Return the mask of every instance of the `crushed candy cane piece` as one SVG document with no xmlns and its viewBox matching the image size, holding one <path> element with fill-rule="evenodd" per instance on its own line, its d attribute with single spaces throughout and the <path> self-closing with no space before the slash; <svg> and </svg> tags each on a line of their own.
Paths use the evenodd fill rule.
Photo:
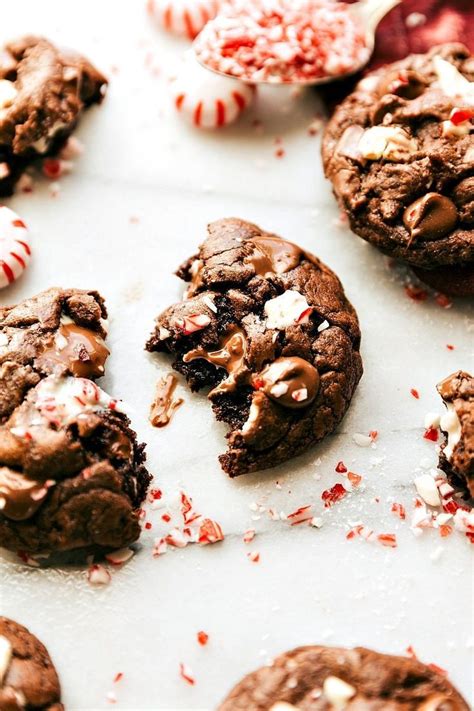
<svg viewBox="0 0 474 711">
<path fill-rule="evenodd" d="M 87 578 L 88 582 L 92 585 L 108 585 L 111 581 L 111 575 L 109 571 L 103 566 L 99 564 L 94 564 L 89 567 L 87 574 Z"/>
<path fill-rule="evenodd" d="M 203 545 L 212 544 L 224 540 L 224 535 L 220 525 L 216 522 L 210 519 L 204 519 L 199 529 L 199 533 L 198 542 Z"/>
<path fill-rule="evenodd" d="M 439 437 L 439 435 L 438 430 L 433 427 L 430 427 L 424 432 L 423 437 L 425 439 L 433 442 L 437 442 Z"/>
<path fill-rule="evenodd" d="M 398 503 L 393 503 L 391 509 L 392 512 L 402 520 L 406 520 L 406 512 L 405 508 L 402 504 Z"/>
<path fill-rule="evenodd" d="M 243 538 L 243 542 L 247 544 L 253 541 L 255 537 L 256 533 L 255 529 L 248 529 L 244 534 Z"/>
<path fill-rule="evenodd" d="M 327 490 L 323 491 L 321 497 L 324 502 L 325 508 L 329 508 L 337 502 L 341 500 L 348 492 L 341 483 L 336 483 L 334 486 Z"/>
<path fill-rule="evenodd" d="M 205 632 L 200 630 L 197 634 L 197 638 L 198 642 L 201 646 L 206 646 L 209 639 L 209 635 Z"/>
<path fill-rule="evenodd" d="M 378 534 L 377 536 L 377 540 L 384 546 L 393 548 L 397 547 L 397 542 L 396 535 L 394 534 Z"/>
<path fill-rule="evenodd" d="M 336 472 L 341 473 L 346 473 L 348 470 L 343 461 L 339 461 L 336 466 L 335 469 Z"/>
<path fill-rule="evenodd" d="M 182 679 L 189 685 L 194 686 L 196 682 L 192 671 L 189 666 L 188 666 L 183 663 L 179 663 L 179 674 Z"/>
<path fill-rule="evenodd" d="M 105 555 L 106 560 L 110 563 L 115 566 L 120 566 L 129 560 L 134 556 L 134 552 L 131 548 L 125 547 L 109 553 Z"/>
<path fill-rule="evenodd" d="M 362 476 L 356 473 L 350 471 L 347 473 L 347 477 L 352 486 L 355 487 L 359 486 L 362 480 Z"/>
<path fill-rule="evenodd" d="M 256 563 L 258 563 L 260 559 L 260 555 L 258 552 L 254 551 L 252 552 L 247 553 L 247 556 L 251 562 Z"/>
<path fill-rule="evenodd" d="M 211 323 L 211 318 L 204 314 L 193 314 L 183 318 L 179 318 L 175 320 L 175 326 L 185 335 L 189 335 L 205 328 Z"/>
<path fill-rule="evenodd" d="M 415 486 L 419 495 L 425 503 L 431 506 L 441 506 L 441 501 L 435 479 L 429 474 L 424 474 L 414 479 Z"/>
</svg>

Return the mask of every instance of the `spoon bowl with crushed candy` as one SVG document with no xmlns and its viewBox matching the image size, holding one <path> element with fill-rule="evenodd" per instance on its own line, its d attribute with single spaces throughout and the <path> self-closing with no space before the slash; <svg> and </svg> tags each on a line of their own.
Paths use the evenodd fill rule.
<svg viewBox="0 0 474 711">
<path fill-rule="evenodd" d="M 402 0 L 360 0 L 352 4 L 330 0 L 235 0 L 225 4 L 216 18 L 207 24 L 194 43 L 195 56 L 204 67 L 217 73 L 251 83 L 314 85 L 323 84 L 354 74 L 367 64 L 374 49 L 375 31 L 382 18 Z"/>
</svg>

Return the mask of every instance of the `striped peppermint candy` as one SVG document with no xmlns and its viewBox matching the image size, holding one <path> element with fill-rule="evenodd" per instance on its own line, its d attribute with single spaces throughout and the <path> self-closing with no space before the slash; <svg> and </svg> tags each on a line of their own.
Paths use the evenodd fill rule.
<svg viewBox="0 0 474 711">
<path fill-rule="evenodd" d="M 237 79 L 220 76 L 202 67 L 191 52 L 185 58 L 179 73 L 171 84 L 171 89 L 176 109 L 190 122 L 197 127 L 206 128 L 219 128 L 234 122 L 239 116 L 252 102 L 256 89 L 251 85 L 244 83 Z"/>
<path fill-rule="evenodd" d="M 30 262 L 31 256 L 31 251 L 29 241 L 28 230 L 22 219 L 13 211 L 5 206 L 0 206 L 0 289 L 9 285 L 19 278 Z"/>
<path fill-rule="evenodd" d="M 158 21 L 165 30 L 178 35 L 187 37 L 192 40 L 196 37 L 207 23 L 216 16 L 221 3 L 220 0 L 148 0 L 147 7 L 149 15 Z"/>
</svg>

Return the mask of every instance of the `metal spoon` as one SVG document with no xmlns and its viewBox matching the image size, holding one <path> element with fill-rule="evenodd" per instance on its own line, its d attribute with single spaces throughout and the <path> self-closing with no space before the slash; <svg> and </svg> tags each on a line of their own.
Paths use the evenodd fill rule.
<svg viewBox="0 0 474 711">
<path fill-rule="evenodd" d="M 351 4 L 347 4 L 347 8 L 354 18 L 365 30 L 365 41 L 368 52 L 364 61 L 350 70 L 344 73 L 305 80 L 280 81 L 258 78 L 253 80 L 249 78 L 242 78 L 243 81 L 254 84 L 289 85 L 316 86 L 345 78 L 359 72 L 369 61 L 374 51 L 375 39 L 375 33 L 378 25 L 388 12 L 401 3 L 402 0 L 361 0 Z M 235 75 L 217 70 L 212 67 L 207 66 L 195 52 L 197 59 L 203 67 L 219 75 L 233 78 L 237 78 Z"/>
</svg>

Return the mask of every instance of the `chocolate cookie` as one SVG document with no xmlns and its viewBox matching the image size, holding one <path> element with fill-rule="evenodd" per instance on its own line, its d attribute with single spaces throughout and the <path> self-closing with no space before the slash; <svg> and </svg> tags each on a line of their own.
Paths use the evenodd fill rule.
<svg viewBox="0 0 474 711">
<path fill-rule="evenodd" d="M 466 372 L 458 371 L 439 383 L 437 387 L 439 393 L 443 400 L 447 410 L 441 419 L 440 425 L 442 430 L 446 435 L 446 441 L 441 448 L 439 466 L 447 475 L 453 485 L 465 493 L 466 497 L 474 499 L 474 378 Z"/>
<path fill-rule="evenodd" d="M 39 382 L 0 428 L 0 546 L 11 550 L 45 554 L 77 550 L 103 551 L 122 547 L 135 541 L 140 535 L 139 508 L 144 499 L 150 478 L 144 466 L 144 446 L 137 444 L 135 433 L 130 429 L 128 417 L 120 410 L 120 405 L 89 379 L 52 375 Z"/>
<path fill-rule="evenodd" d="M 43 644 L 23 626 L 5 617 L 0 617 L 0 711 L 60 711 L 64 709 L 61 699 L 60 685 L 57 673 L 49 655 Z"/>
<path fill-rule="evenodd" d="M 463 269 L 466 293 L 473 293 L 474 249 L 474 59 L 467 48 L 459 44 L 448 44 L 435 48 L 425 55 L 414 55 L 373 72 L 358 83 L 355 90 L 336 110 L 327 127 L 323 142 L 323 157 L 325 172 L 332 182 L 336 196 L 348 216 L 352 230 L 384 252 L 423 270 L 439 270 L 443 275 L 443 268 Z M 443 291 L 462 290 L 454 276 L 444 280 Z"/>
<path fill-rule="evenodd" d="M 209 396 L 217 418 L 230 426 L 228 451 L 219 458 L 223 469 L 231 476 L 274 466 L 301 453 L 333 431 L 346 412 L 362 372 L 359 350 L 360 334 L 356 312 L 346 298 L 338 277 L 315 257 L 291 243 L 239 219 L 224 219 L 210 224 L 207 237 L 196 256 L 188 260 L 177 273 L 189 285 L 184 300 L 166 309 L 157 319 L 155 330 L 147 345 L 147 350 L 169 352 L 175 355 L 173 367 L 185 376 L 192 390 L 211 386 Z"/>
<path fill-rule="evenodd" d="M 10 195 L 16 181 L 27 166 L 37 158 L 52 155 L 60 149 L 74 129 L 83 110 L 92 104 L 101 102 L 107 82 L 106 78 L 86 59 L 74 52 L 58 48 L 44 38 L 28 36 L 5 45 L 0 53 L 0 195 Z"/>
<path fill-rule="evenodd" d="M 41 378 L 51 374 L 80 376 L 94 379 L 103 375 L 105 363 L 109 352 L 105 345 L 107 312 L 102 297 L 95 291 L 68 290 L 53 288 L 14 306 L 0 307 L 0 423 L 4 421 L 21 402 L 28 389 L 37 384 Z"/>
<path fill-rule="evenodd" d="M 445 677 L 415 659 L 381 654 L 364 648 L 347 649 L 309 646 L 296 649 L 278 656 L 271 666 L 264 667 L 248 675 L 235 687 L 219 707 L 217 711 L 291 711 L 297 709 L 308 711 L 350 710 L 363 711 L 468 711 L 468 705 Z"/>
</svg>

